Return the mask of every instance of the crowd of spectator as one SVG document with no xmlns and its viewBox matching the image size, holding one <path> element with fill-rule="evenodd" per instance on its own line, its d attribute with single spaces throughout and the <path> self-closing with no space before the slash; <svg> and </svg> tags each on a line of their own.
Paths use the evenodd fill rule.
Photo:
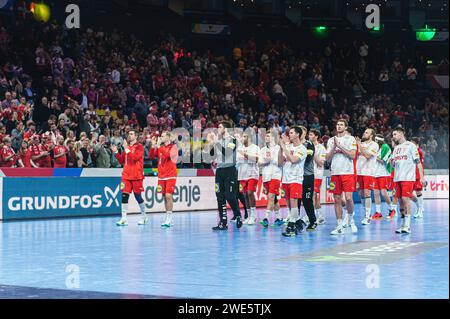
<svg viewBox="0 0 450 319">
<path fill-rule="evenodd" d="M 139 131 L 139 140 L 147 146 L 151 136 L 165 130 L 182 127 L 192 133 L 194 120 L 199 120 L 202 129 L 216 127 L 221 120 L 230 120 L 238 127 L 277 127 L 283 132 L 286 126 L 298 124 L 317 129 L 324 135 L 332 135 L 335 122 L 344 116 L 359 136 L 368 125 L 388 137 L 392 129 L 400 124 L 407 129 L 409 137 L 420 136 L 424 150 L 426 168 L 448 168 L 448 91 L 432 90 L 426 86 L 426 58 L 418 52 L 413 54 L 406 45 L 400 42 L 391 47 L 378 42 L 369 44 L 363 41 L 339 44 L 330 42 L 317 51 L 294 48 L 292 44 L 270 40 L 260 43 L 253 39 L 237 43 L 228 55 L 220 56 L 209 51 L 200 53 L 187 46 L 182 40 L 166 35 L 154 40 L 149 44 L 123 32 L 86 29 L 68 31 L 54 22 L 40 28 L 27 28 L 23 26 L 12 28 L 0 27 L 0 143 L 13 150 L 27 167 L 121 167 L 110 150 L 111 143 L 120 147 L 127 132 L 132 129 Z M 448 60 L 443 58 L 438 67 L 440 74 L 448 74 Z M 0 165 L 11 166 L 9 161 L 2 159 Z"/>
</svg>

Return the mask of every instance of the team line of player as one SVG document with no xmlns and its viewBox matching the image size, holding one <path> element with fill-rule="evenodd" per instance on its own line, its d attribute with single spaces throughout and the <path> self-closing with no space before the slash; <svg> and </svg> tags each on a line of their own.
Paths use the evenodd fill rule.
<svg viewBox="0 0 450 319">
<path fill-rule="evenodd" d="M 261 174 L 265 194 L 268 198 L 266 212 L 261 224 L 269 228 L 271 215 L 274 214 L 273 228 L 286 224 L 282 236 L 293 237 L 305 230 L 314 231 L 321 224 L 325 223 L 319 196 L 324 173 L 325 162 L 330 162 L 330 189 L 334 197 L 334 206 L 337 224 L 331 235 L 343 234 L 346 227 L 353 233 L 359 232 L 354 217 L 353 193 L 359 188 L 363 214 L 362 225 L 369 225 L 371 219 L 382 219 L 381 195 L 389 209 L 387 218 L 391 220 L 395 217 L 399 205 L 402 221 L 396 233 L 411 233 L 411 200 L 417 203 L 415 218 L 423 217 L 422 187 L 424 180 L 423 156 L 416 138 L 411 142 L 406 140 L 404 130 L 399 127 L 392 131 L 392 149 L 374 129 L 368 127 L 361 138 L 355 138 L 346 120 L 336 122 L 336 135 L 328 140 L 326 147 L 321 142 L 320 131 L 299 126 L 291 127 L 284 135 L 270 128 L 266 133 L 263 148 L 253 143 L 254 137 L 249 130 L 242 134 L 230 134 L 230 125 L 223 121 L 219 126 L 218 134 L 210 133 L 207 138 L 211 160 L 219 163 L 216 173 L 216 191 L 219 214 L 219 223 L 213 230 L 226 230 L 228 226 L 226 202 L 231 206 L 237 227 L 256 224 L 256 188 Z M 132 192 L 140 206 L 142 216 L 137 224 L 144 225 L 148 223 L 144 201 L 141 195 L 143 191 L 143 169 L 144 147 L 137 141 L 136 132 L 130 131 L 122 153 L 112 146 L 118 160 L 124 166 L 121 185 L 122 193 L 122 218 L 117 222 L 117 226 L 127 226 L 128 198 Z M 172 227 L 173 196 L 177 175 L 178 148 L 174 142 L 170 132 L 164 131 L 159 138 L 152 136 L 150 158 L 158 158 L 158 184 L 157 191 L 163 194 L 166 211 L 166 219 L 161 227 Z M 285 199 L 289 214 L 283 220 L 280 210 L 279 195 Z M 245 212 L 245 220 L 241 222 L 241 215 L 237 202 L 242 202 Z M 372 189 L 375 196 L 376 213 L 372 216 Z M 306 214 L 300 215 L 302 203 Z"/>
</svg>

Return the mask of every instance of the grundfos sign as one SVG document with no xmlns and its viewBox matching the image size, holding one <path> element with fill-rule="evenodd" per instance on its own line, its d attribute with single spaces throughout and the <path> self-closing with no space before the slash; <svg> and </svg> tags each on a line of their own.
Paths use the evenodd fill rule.
<svg viewBox="0 0 450 319">
<path fill-rule="evenodd" d="M 116 214 L 120 214 L 120 187 L 119 189 L 120 178 L 108 177 L 85 178 L 71 177 L 60 178 L 55 177 L 51 178 L 3 178 L 3 219 L 43 218 L 54 217 L 70 217 L 74 216 Z"/>
</svg>

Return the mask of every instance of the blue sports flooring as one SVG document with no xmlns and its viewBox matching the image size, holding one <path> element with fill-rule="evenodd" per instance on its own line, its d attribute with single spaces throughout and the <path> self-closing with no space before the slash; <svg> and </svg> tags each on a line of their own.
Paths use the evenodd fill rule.
<svg viewBox="0 0 450 319">
<path fill-rule="evenodd" d="M 107 217 L 5 222 L 0 222 L 0 298 L 249 298 L 449 298 L 449 205 L 447 200 L 427 200 L 425 204 L 425 219 L 412 220 L 412 235 L 399 235 L 394 232 L 401 219 L 390 221 L 384 220 L 374 221 L 368 226 L 360 226 L 361 212 L 358 204 L 356 217 L 359 229 L 358 235 L 347 233 L 337 237 L 328 234 L 336 226 L 332 206 L 324 206 L 328 222 L 313 232 L 305 232 L 294 238 L 281 237 L 281 227 L 264 229 L 261 225 L 243 226 L 239 231 L 231 222 L 228 232 L 214 232 L 210 229 L 218 220 L 215 212 L 174 213 L 174 227 L 165 230 L 159 226 L 164 219 L 164 214 L 150 214 L 150 225 L 137 226 L 138 215 L 130 215 L 128 227 L 120 228 L 114 225 L 118 217 Z M 257 213 L 263 218 L 264 209 Z"/>
</svg>

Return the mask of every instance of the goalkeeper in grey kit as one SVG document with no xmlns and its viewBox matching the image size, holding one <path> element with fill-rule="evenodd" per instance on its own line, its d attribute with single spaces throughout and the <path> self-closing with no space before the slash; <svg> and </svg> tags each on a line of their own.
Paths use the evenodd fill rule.
<svg viewBox="0 0 450 319">
<path fill-rule="evenodd" d="M 208 135 L 208 142 L 211 146 L 208 154 L 213 157 L 217 163 L 217 167 L 215 177 L 215 190 L 218 204 L 219 216 L 219 224 L 211 229 L 216 230 L 228 230 L 227 222 L 228 223 L 226 202 L 228 202 L 233 212 L 237 228 L 241 228 L 242 224 L 240 209 L 239 208 L 237 194 L 239 185 L 237 180 L 236 157 L 237 141 L 228 131 L 231 127 L 230 122 L 222 121 L 218 127 L 218 136 L 212 133 Z"/>
</svg>

